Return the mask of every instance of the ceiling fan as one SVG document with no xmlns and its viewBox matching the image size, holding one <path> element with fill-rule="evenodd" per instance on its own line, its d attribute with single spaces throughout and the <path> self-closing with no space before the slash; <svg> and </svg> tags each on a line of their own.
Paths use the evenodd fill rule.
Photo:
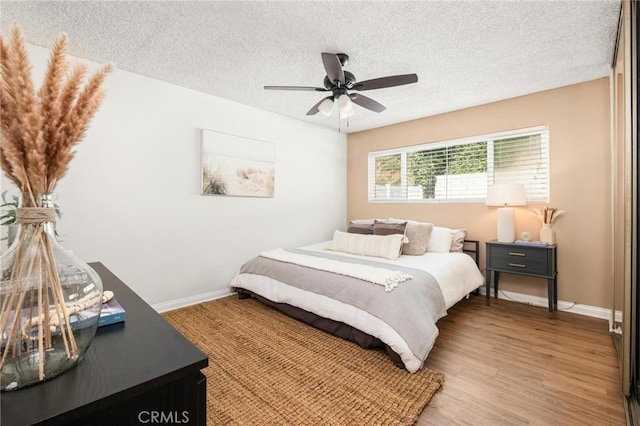
<svg viewBox="0 0 640 426">
<path fill-rule="evenodd" d="M 364 91 L 399 86 L 418 82 L 417 74 L 407 74 L 382 77 L 358 82 L 353 74 L 343 69 L 349 58 L 347 54 L 341 53 L 336 54 L 330 53 L 322 53 L 322 61 L 327 74 L 324 78 L 323 87 L 289 86 L 263 86 L 267 90 L 315 91 L 322 92 L 332 92 L 332 95 L 323 98 L 308 111 L 306 115 L 314 115 L 321 112 L 329 117 L 333 109 L 334 103 L 337 104 L 341 119 L 354 115 L 353 103 L 377 113 L 384 111 L 386 107 L 370 98 L 358 93 L 349 93 L 350 90 L 357 91 Z"/>
</svg>

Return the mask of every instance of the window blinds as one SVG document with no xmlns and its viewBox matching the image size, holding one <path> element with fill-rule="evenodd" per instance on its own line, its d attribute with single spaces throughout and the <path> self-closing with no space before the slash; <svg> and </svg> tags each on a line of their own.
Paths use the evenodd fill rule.
<svg viewBox="0 0 640 426">
<path fill-rule="evenodd" d="M 528 200 L 546 202 L 549 197 L 549 147 L 548 128 L 541 127 L 478 137 L 434 143 L 369 153 L 369 201 L 432 201 L 436 202 L 467 201 L 484 201 L 488 186 L 497 183 L 516 183 L 525 185 Z"/>
</svg>

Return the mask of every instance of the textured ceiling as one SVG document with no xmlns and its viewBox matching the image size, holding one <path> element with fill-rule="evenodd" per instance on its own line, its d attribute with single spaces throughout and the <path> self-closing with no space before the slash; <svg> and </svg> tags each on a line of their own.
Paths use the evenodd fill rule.
<svg viewBox="0 0 640 426">
<path fill-rule="evenodd" d="M 607 76 L 613 52 L 620 1 L 496 1 L 416 2 L 324 1 L 136 2 L 115 1 L 31 2 L 2 0 L 0 7 L 2 31 L 6 35 L 10 22 L 18 21 L 28 42 L 50 48 L 60 32 L 66 32 L 70 37 L 69 54 L 99 62 L 112 62 L 119 68 L 266 110 L 336 129 L 339 124 L 337 117 L 318 114 L 307 118 L 306 112 L 326 94 L 317 92 L 265 91 L 263 85 L 322 86 L 324 74 L 320 52 L 347 53 L 351 59 L 345 69 L 353 73 L 359 81 L 395 74 L 417 73 L 419 78 L 418 84 L 364 92 L 388 109 L 378 114 L 356 106 L 356 115 L 341 123 L 342 132 L 359 131 Z"/>
</svg>

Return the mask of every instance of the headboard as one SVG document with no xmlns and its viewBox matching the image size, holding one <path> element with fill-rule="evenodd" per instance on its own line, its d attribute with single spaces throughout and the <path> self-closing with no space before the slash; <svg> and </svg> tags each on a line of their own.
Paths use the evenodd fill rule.
<svg viewBox="0 0 640 426">
<path fill-rule="evenodd" d="M 475 262 L 479 269 L 479 241 L 477 240 L 471 240 L 465 239 L 463 242 L 463 252 L 469 255 L 473 258 Z"/>
</svg>

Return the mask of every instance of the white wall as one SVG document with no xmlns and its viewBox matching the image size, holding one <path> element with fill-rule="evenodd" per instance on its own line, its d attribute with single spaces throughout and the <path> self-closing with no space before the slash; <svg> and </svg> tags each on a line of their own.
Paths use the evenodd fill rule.
<svg viewBox="0 0 640 426">
<path fill-rule="evenodd" d="M 101 261 L 150 304 L 167 307 L 175 300 L 205 298 L 227 290 L 229 281 L 244 262 L 264 249 L 304 245 L 331 238 L 333 230 L 344 228 L 346 220 L 346 136 L 334 131 L 117 69 L 105 80 L 106 98 L 93 120 L 84 140 L 80 143 L 67 175 L 60 182 L 56 190 L 63 216 L 58 226 L 64 245 L 85 261 Z M 272 142 L 276 145 L 275 198 L 243 198 L 200 195 L 201 132 L 203 128 Z M 49 53 L 48 49 L 28 46 L 38 88 Z M 2 188 L 11 188 L 3 175 Z"/>
</svg>

